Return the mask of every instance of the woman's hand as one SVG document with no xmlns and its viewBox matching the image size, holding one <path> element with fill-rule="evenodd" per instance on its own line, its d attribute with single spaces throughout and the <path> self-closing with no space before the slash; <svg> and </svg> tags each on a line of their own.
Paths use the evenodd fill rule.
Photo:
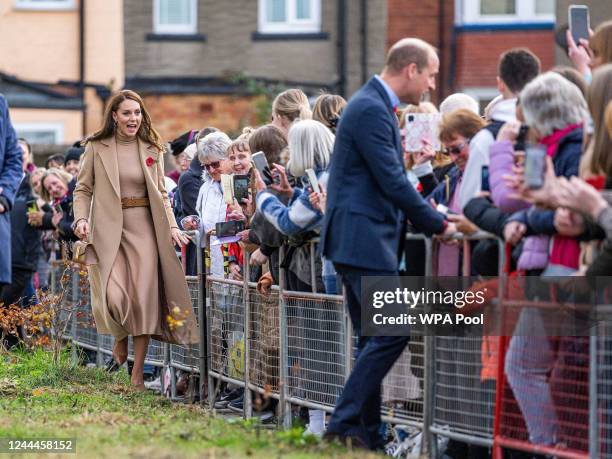
<svg viewBox="0 0 612 459">
<path fill-rule="evenodd" d="M 234 198 L 233 204 L 228 206 L 229 207 L 229 211 L 227 214 L 227 220 L 237 220 L 246 221 L 247 218 L 243 211 L 243 210 L 236 200 Z"/>
<path fill-rule="evenodd" d="M 422 147 L 421 151 L 413 153 L 414 165 L 418 166 L 434 159 L 436 155 L 436 153 L 431 144 L 427 139 L 422 139 Z"/>
<path fill-rule="evenodd" d="M 63 217 L 63 213 L 62 212 L 58 212 L 54 211 L 53 212 L 52 221 L 51 219 L 52 225 L 56 228 L 58 228 L 60 222 Z"/>
<path fill-rule="evenodd" d="M 590 65 L 592 58 L 592 52 L 589 46 L 589 42 L 585 39 L 581 39 L 579 44 L 576 44 L 569 28 L 567 29 L 566 36 L 568 47 L 568 56 L 578 71 L 583 75 L 588 75 L 591 73 L 590 69 Z M 592 35 L 592 31 L 589 30 L 589 35 Z"/>
<path fill-rule="evenodd" d="M 516 221 L 511 221 L 504 226 L 504 240 L 514 246 L 518 244 L 524 235 L 526 231 L 526 227 L 523 223 Z"/>
<path fill-rule="evenodd" d="M 171 233 L 172 239 L 175 244 L 180 247 L 182 247 L 186 245 L 190 242 L 190 238 L 182 231 L 178 228 L 174 227 L 175 228 L 171 228 Z"/>
<path fill-rule="evenodd" d="M 524 182 L 524 166 L 513 166 L 514 175 L 506 175 L 503 177 L 509 187 L 515 190 L 515 193 L 510 196 L 513 198 L 523 200 L 536 205 L 548 208 L 555 209 L 559 206 L 558 199 L 559 195 L 558 188 L 558 184 L 560 179 L 555 176 L 554 167 L 551 157 L 546 156 L 546 168 L 544 180 L 544 185 L 539 189 L 531 189 L 526 186 Z"/>
<path fill-rule="evenodd" d="M 273 175 L 275 171 L 280 180 L 279 184 L 274 183 L 269 187 L 271 188 L 279 193 L 289 197 L 290 198 L 293 194 L 293 188 L 291 187 L 287 178 L 285 167 L 275 163 L 273 165 Z"/>
<path fill-rule="evenodd" d="M 509 121 L 504 124 L 499 131 L 497 137 L 497 141 L 501 142 L 502 141 L 509 141 L 514 144 L 519 134 L 521 126 L 521 122 L 516 120 L 512 120 L 514 121 Z"/>
<path fill-rule="evenodd" d="M 258 193 L 259 192 L 264 191 L 267 187 L 261 176 L 260 172 L 255 168 L 253 168 L 255 183 L 255 187 Z"/>
<path fill-rule="evenodd" d="M 262 254 L 260 249 L 256 249 L 250 256 L 250 264 L 253 265 L 258 265 L 260 266 L 264 264 L 268 259 L 268 257 Z"/>
<path fill-rule="evenodd" d="M 570 237 L 576 237 L 582 234 L 585 229 L 585 223 L 584 219 L 581 215 L 564 208 L 560 208 L 555 211 L 554 222 L 555 228 L 560 235 Z"/>
<path fill-rule="evenodd" d="M 564 178 L 560 178 L 558 182 L 558 199 L 559 205 L 588 215 L 595 221 L 599 215 L 608 205 L 597 189 L 596 189 L 582 179 L 573 176 L 569 181 Z"/>
<path fill-rule="evenodd" d="M 327 195 L 325 190 L 323 186 L 319 184 L 320 193 L 312 191 L 309 195 L 309 200 L 314 209 L 318 210 L 324 214 L 326 209 L 326 203 Z"/>
<path fill-rule="evenodd" d="M 229 269 L 230 273 L 229 275 L 230 279 L 239 280 L 239 281 L 243 280 L 243 278 L 239 264 L 235 262 L 233 262 L 229 264 Z"/>
<path fill-rule="evenodd" d="M 34 212 L 28 212 L 27 215 L 28 219 L 28 223 L 30 226 L 37 227 L 42 226 L 43 220 L 43 218 L 45 214 L 45 212 L 41 211 L 36 211 Z"/>
<path fill-rule="evenodd" d="M 89 235 L 89 224 L 87 220 L 83 219 L 80 219 L 75 227 L 74 233 L 79 239 L 84 240 L 88 239 Z"/>
<path fill-rule="evenodd" d="M 246 229 L 242 231 L 241 231 L 236 234 L 239 238 L 240 236 L 240 241 L 245 242 L 249 242 L 249 237 L 250 229 Z"/>
</svg>

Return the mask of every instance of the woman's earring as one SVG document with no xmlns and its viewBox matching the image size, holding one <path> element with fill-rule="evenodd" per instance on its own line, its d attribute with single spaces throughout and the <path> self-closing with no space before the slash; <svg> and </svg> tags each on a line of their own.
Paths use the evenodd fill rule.
<svg viewBox="0 0 612 459">
<path fill-rule="evenodd" d="M 118 128 L 117 127 L 117 123 L 118 124 L 116 120 L 114 120 L 114 129 Z"/>
</svg>

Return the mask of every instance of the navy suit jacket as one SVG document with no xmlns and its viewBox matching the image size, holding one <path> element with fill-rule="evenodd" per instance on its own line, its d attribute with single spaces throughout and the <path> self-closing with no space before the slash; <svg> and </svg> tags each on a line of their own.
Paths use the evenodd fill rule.
<svg viewBox="0 0 612 459">
<path fill-rule="evenodd" d="M 356 93 L 344 109 L 338 128 L 331 162 L 326 211 L 321 236 L 323 255 L 334 262 L 358 268 L 373 270 L 396 271 L 399 263 L 398 256 L 407 216 L 415 227 L 426 234 L 441 233 L 445 227 L 443 216 L 426 203 L 409 182 L 405 173 L 398 122 L 385 89 L 376 78 L 372 79 Z"/>
</svg>

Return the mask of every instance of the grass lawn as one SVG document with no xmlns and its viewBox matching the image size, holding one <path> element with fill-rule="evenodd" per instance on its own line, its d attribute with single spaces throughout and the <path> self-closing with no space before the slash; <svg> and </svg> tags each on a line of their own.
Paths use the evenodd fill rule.
<svg viewBox="0 0 612 459">
<path fill-rule="evenodd" d="M 175 404 L 153 393 L 137 393 L 130 388 L 128 375 L 124 372 L 111 374 L 99 369 L 72 366 L 66 353 L 59 366 L 53 365 L 51 355 L 41 350 L 0 354 L 0 438 L 47 438 L 51 437 L 76 438 L 77 457 L 136 458 L 334 458 L 340 459 L 381 457 L 358 450 L 349 451 L 339 446 L 303 440 L 300 429 L 281 432 L 257 428 L 254 424 L 240 420 L 233 422 L 227 421 L 196 405 Z M 39 454 L 0 455 L 3 457 L 75 457 L 75 454 Z"/>
</svg>

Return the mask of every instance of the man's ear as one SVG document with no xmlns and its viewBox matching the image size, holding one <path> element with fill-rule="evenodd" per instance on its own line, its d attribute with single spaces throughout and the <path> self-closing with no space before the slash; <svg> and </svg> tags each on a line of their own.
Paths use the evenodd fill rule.
<svg viewBox="0 0 612 459">
<path fill-rule="evenodd" d="M 416 76 L 418 72 L 417 64 L 415 63 L 411 63 L 403 68 L 403 76 L 408 79 L 414 79 Z"/>
</svg>

